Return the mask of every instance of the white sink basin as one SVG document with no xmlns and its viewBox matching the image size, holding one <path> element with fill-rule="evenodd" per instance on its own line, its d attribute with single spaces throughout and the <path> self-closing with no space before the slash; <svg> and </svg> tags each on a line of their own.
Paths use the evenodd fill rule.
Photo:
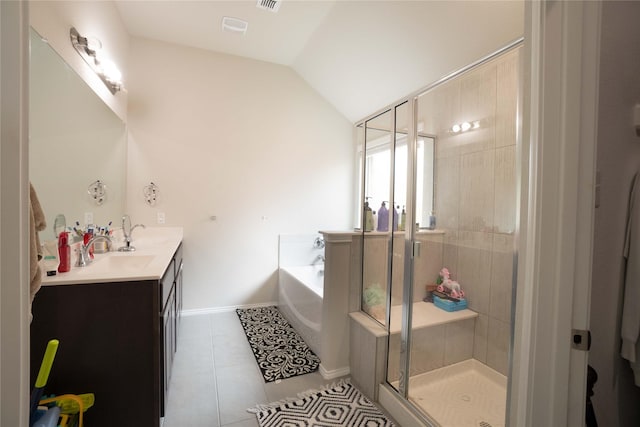
<svg viewBox="0 0 640 427">
<path fill-rule="evenodd" d="M 85 267 L 75 267 L 71 270 L 82 276 L 99 274 L 106 277 L 117 276 L 125 277 L 130 275 L 144 272 L 145 268 L 154 260 L 155 255 L 130 254 L 111 253 L 106 255 L 102 255 L 98 257 Z"/>
<path fill-rule="evenodd" d="M 141 270 L 145 268 L 156 256 L 150 255 L 142 255 L 128 254 L 126 255 L 112 255 L 106 258 L 107 268 L 119 270 L 134 271 Z"/>
</svg>

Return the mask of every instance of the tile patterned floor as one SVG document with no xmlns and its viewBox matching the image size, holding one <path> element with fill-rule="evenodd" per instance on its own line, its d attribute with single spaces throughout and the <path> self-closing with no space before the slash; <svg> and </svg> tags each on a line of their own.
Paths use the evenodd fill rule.
<svg viewBox="0 0 640 427">
<path fill-rule="evenodd" d="M 335 380 L 324 380 L 318 372 L 283 380 L 277 383 L 265 383 L 260 373 L 235 311 L 193 316 L 183 316 L 179 332 L 178 348 L 175 358 L 169 393 L 168 405 L 163 427 L 258 427 L 255 415 L 245 410 L 259 403 L 269 403 L 288 397 L 294 397 L 300 392 L 321 387 Z"/>
</svg>

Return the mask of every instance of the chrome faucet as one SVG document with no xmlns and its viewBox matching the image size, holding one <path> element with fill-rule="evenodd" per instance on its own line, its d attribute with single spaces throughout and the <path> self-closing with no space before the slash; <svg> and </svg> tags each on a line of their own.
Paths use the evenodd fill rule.
<svg viewBox="0 0 640 427">
<path fill-rule="evenodd" d="M 315 265 L 319 261 L 323 263 L 325 262 L 325 258 L 324 255 L 320 254 L 314 259 L 314 260 L 311 265 Z"/>
<path fill-rule="evenodd" d="M 132 232 L 135 228 L 139 227 L 146 228 L 144 224 L 137 224 L 131 227 L 131 221 L 129 215 L 125 214 L 122 218 L 122 227 L 125 245 L 117 250 L 127 252 L 135 251 L 137 249 L 131 245 L 132 241 L 131 236 L 132 238 Z"/>
<path fill-rule="evenodd" d="M 111 250 L 112 243 L 111 239 L 107 236 L 102 235 L 98 235 L 93 237 L 85 244 L 81 244 L 78 255 L 78 259 L 76 265 L 78 267 L 85 267 L 92 263 L 92 259 L 89 254 L 89 250 L 92 245 L 96 242 L 102 240 L 106 241 L 108 250 Z"/>
</svg>

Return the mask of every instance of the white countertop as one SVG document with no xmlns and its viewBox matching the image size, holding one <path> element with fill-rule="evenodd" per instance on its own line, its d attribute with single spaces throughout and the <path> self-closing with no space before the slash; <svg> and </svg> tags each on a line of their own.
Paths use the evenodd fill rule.
<svg viewBox="0 0 640 427">
<path fill-rule="evenodd" d="M 69 272 L 62 273 L 58 272 L 55 276 L 47 276 L 43 268 L 42 286 L 66 285 L 77 284 L 132 281 L 151 280 L 157 280 L 161 279 L 183 238 L 183 229 L 179 227 L 147 227 L 146 229 L 136 228 L 132 234 L 132 244 L 137 250 L 133 252 L 117 252 L 118 247 L 123 246 L 122 238 L 112 237 L 113 244 L 112 251 L 104 254 L 95 254 L 92 263 L 85 267 L 76 267 L 77 255 L 72 246 L 72 266 Z M 121 236 L 121 232 L 116 234 Z"/>
</svg>

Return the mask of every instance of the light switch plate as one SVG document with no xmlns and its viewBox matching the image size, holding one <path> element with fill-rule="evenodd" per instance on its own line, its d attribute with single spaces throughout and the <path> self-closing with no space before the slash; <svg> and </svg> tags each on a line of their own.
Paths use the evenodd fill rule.
<svg viewBox="0 0 640 427">
<path fill-rule="evenodd" d="M 163 212 L 157 212 L 157 223 L 160 224 L 164 224 L 165 222 L 165 213 Z"/>
</svg>

